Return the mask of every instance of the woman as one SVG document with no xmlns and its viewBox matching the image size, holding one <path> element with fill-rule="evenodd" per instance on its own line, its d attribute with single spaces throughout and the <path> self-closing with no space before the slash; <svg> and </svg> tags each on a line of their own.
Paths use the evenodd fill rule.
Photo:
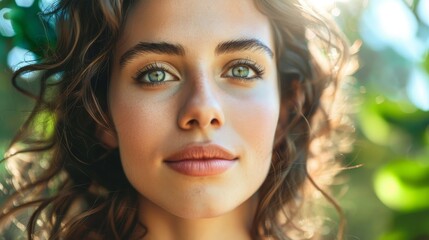
<svg viewBox="0 0 429 240">
<path fill-rule="evenodd" d="M 79 239 L 272 239 L 317 238 L 317 214 L 307 215 L 314 198 L 321 193 L 337 206 L 324 190 L 324 183 L 315 175 L 320 171 L 335 166 L 334 147 L 339 114 L 331 115 L 330 108 L 347 60 L 347 45 L 332 23 L 301 1 L 224 0 L 216 1 L 201 0 L 89 1 L 62 0 L 52 13 L 57 18 L 58 36 L 56 50 L 45 56 L 41 62 L 18 70 L 12 78 L 16 86 L 18 77 L 25 72 L 42 70 L 41 91 L 35 109 L 14 141 L 6 161 L 16 182 L 16 192 L 4 206 L 1 218 L 5 221 L 25 209 L 32 209 L 26 230 L 28 238 Z M 33 125 L 40 123 L 41 112 L 55 123 L 54 132 L 36 131 Z M 328 53 L 335 52 L 338 56 L 334 58 Z"/>
</svg>

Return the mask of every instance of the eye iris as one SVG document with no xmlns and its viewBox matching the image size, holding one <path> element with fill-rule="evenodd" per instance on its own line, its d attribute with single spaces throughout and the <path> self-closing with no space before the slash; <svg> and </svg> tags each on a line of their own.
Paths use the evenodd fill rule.
<svg viewBox="0 0 429 240">
<path fill-rule="evenodd" d="M 247 77 L 249 74 L 249 67 L 243 66 L 237 66 L 232 69 L 232 73 L 234 77 Z"/>
<path fill-rule="evenodd" d="M 165 78 L 165 72 L 160 70 L 155 71 L 151 72 L 148 75 L 148 79 L 152 82 L 159 82 L 164 80 Z"/>
</svg>

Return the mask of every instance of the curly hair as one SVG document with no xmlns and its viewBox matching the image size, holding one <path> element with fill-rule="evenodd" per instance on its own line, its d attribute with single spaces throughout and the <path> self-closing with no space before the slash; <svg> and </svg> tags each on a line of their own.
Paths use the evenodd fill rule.
<svg viewBox="0 0 429 240">
<path fill-rule="evenodd" d="M 26 231 L 28 239 L 130 239 L 137 230 L 147 231 L 138 220 L 138 194 L 128 181 L 121 166 L 118 149 L 108 149 L 97 136 L 99 129 L 113 129 L 107 105 L 107 95 L 114 48 L 123 28 L 128 12 L 136 0 L 98 0 L 86 1 L 60 0 L 49 14 L 56 20 L 57 34 L 56 46 L 45 54 L 38 63 L 22 67 L 12 75 L 12 83 L 20 91 L 36 99 L 35 107 L 12 142 L 4 160 L 11 175 L 10 182 L 15 189 L 1 208 L 0 223 L 4 227 L 18 216 L 28 215 Z M 259 190 L 260 200 L 255 217 L 252 236 L 256 239 L 316 239 L 321 222 L 311 209 L 322 195 L 338 210 L 341 221 L 337 237 L 342 237 L 344 221 L 342 210 L 329 193 L 329 186 L 339 169 L 336 155 L 343 150 L 339 145 L 346 119 L 337 103 L 340 98 L 341 83 L 346 73 L 349 56 L 348 43 L 331 19 L 300 0 L 253 0 L 259 10 L 270 19 L 275 37 L 278 75 L 281 94 L 281 113 L 275 137 L 271 167 L 265 181 Z M 26 72 L 39 72 L 40 89 L 38 94 L 33 94 L 19 85 L 19 77 Z"/>
</svg>

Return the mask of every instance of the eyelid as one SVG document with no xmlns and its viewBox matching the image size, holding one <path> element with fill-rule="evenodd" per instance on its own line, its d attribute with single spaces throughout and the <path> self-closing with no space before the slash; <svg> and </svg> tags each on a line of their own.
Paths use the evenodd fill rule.
<svg viewBox="0 0 429 240">
<path fill-rule="evenodd" d="M 166 72 L 171 75 L 176 79 L 174 80 L 180 80 L 180 75 L 176 68 L 174 67 L 170 64 L 166 62 L 160 62 L 156 61 L 158 62 L 152 62 L 147 64 L 141 68 L 139 68 L 133 76 L 132 78 L 137 82 L 143 84 L 147 84 L 151 85 L 156 84 L 162 84 L 166 82 L 173 81 L 173 80 L 164 81 L 160 82 L 152 82 L 142 81 L 141 78 L 146 74 L 152 71 L 159 70 L 165 71 Z"/>
<path fill-rule="evenodd" d="M 229 71 L 232 68 L 238 66 L 243 66 L 241 65 L 247 66 L 253 70 L 255 72 L 256 76 L 257 77 L 249 78 L 241 78 L 244 79 L 249 79 L 249 80 L 257 78 L 261 78 L 265 71 L 265 68 L 261 65 L 257 63 L 257 62 L 247 58 L 248 59 L 235 59 L 231 61 L 226 64 L 222 74 L 222 77 L 229 77 L 224 74 Z"/>
</svg>

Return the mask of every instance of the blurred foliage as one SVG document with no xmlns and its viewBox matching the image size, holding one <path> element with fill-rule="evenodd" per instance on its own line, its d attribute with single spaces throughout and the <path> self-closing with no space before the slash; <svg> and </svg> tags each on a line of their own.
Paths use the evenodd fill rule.
<svg viewBox="0 0 429 240">
<path fill-rule="evenodd" d="M 355 112 L 357 128 L 354 151 L 345 158 L 345 165 L 350 166 L 362 164 L 363 167 L 344 171 L 343 176 L 348 178 L 348 191 L 340 200 L 349 221 L 346 239 L 413 240 L 429 240 L 429 64 L 429 0 L 343 0 L 336 3 L 324 4 L 332 13 L 354 46 L 362 45 L 357 53 L 359 60 L 360 68 L 353 77 L 357 94 L 356 100 L 359 104 L 350 112 Z M 55 43 L 54 26 L 40 13 L 50 2 L 45 0 L 0 0 L 0 154 L 3 154 L 10 140 L 31 109 L 33 103 L 13 89 L 10 80 L 12 70 L 18 62 L 25 60 L 34 60 Z M 26 87 L 32 87 L 35 83 L 31 76 L 24 77 L 19 83 Z M 46 127 L 52 127 L 52 122 L 42 113 L 41 118 Z M 5 176 L 3 164 L 0 168 L 0 175 Z M 329 1 L 313 0 L 318 4 Z"/>
<path fill-rule="evenodd" d="M 360 109 L 356 115 L 357 135 L 353 153 L 348 156 L 347 165 L 364 164 L 361 168 L 345 171 L 344 175 L 349 177 L 349 191 L 341 201 L 348 215 L 349 227 L 347 234 L 347 239 L 414 240 L 429 240 L 429 97 L 429 23 L 426 18 L 429 14 L 428 0 L 412 1 L 389 0 L 355 1 L 351 0 L 346 3 L 336 5 L 342 12 L 337 18 L 346 34 L 353 41 L 364 41 L 358 53 L 360 68 L 354 76 L 357 83 L 356 88 L 361 94 L 357 101 L 361 102 Z M 383 26 L 382 21 L 388 21 Z"/>
</svg>

